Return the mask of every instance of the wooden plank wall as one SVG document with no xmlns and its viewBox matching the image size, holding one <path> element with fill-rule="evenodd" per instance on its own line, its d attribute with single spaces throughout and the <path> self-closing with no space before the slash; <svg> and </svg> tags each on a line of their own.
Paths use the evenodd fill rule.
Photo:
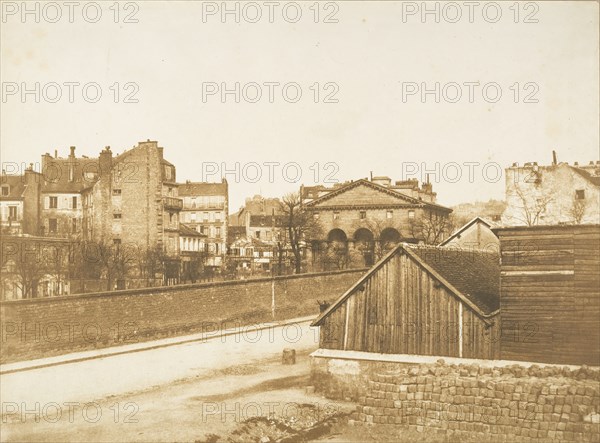
<svg viewBox="0 0 600 443">
<path fill-rule="evenodd" d="M 343 349 L 344 335 L 346 331 L 346 309 L 348 309 L 348 322 L 346 342 L 346 349 L 366 352 L 450 356 L 459 357 L 459 306 L 461 302 L 426 271 L 400 250 L 393 256 L 335 311 L 325 319 L 322 329 L 321 347 L 332 349 Z M 463 357 L 476 358 L 497 358 L 499 346 L 497 339 L 496 326 L 488 327 L 467 306 L 463 306 Z M 325 341 L 325 335 L 341 338 L 336 344 Z"/>
<path fill-rule="evenodd" d="M 508 359 L 565 364 L 579 364 L 600 365 L 600 226 L 591 226 L 563 226 L 502 229 L 498 231 L 501 247 L 501 316 L 502 322 L 501 347 L 501 358 Z"/>
</svg>

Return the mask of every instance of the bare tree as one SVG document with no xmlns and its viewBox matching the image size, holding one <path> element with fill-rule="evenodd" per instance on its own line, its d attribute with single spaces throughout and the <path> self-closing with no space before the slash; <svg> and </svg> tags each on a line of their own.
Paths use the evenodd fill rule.
<svg viewBox="0 0 600 443">
<path fill-rule="evenodd" d="M 549 191 L 544 194 L 534 193 L 533 192 L 528 195 L 525 191 L 522 190 L 518 183 L 515 183 L 515 192 L 521 203 L 520 210 L 520 217 L 515 217 L 526 224 L 528 226 L 533 226 L 538 224 L 541 215 L 543 215 L 550 202 L 552 202 L 554 198 L 554 192 Z"/>
<path fill-rule="evenodd" d="M 160 275 L 161 281 L 164 281 L 165 277 L 166 261 L 167 257 L 162 247 L 157 246 L 155 247 L 146 249 L 137 256 L 136 260 L 138 267 L 139 274 L 141 277 L 146 279 L 146 287 L 155 286 L 156 274 Z"/>
<path fill-rule="evenodd" d="M 182 275 L 184 281 L 189 281 L 192 283 L 196 283 L 204 272 L 204 266 L 207 254 L 203 251 L 195 251 L 190 254 L 190 260 L 183 262 L 183 277 Z"/>
<path fill-rule="evenodd" d="M 338 242 L 334 241 L 329 243 L 326 250 L 324 251 L 323 260 L 324 265 L 326 270 L 333 269 L 344 269 L 348 267 L 350 263 L 350 258 L 347 243 Z"/>
<path fill-rule="evenodd" d="M 436 211 L 431 211 L 419 218 L 411 219 L 409 224 L 412 237 L 427 244 L 438 245 L 454 228 L 454 218 L 449 214 Z"/>
<path fill-rule="evenodd" d="M 131 245 L 114 244 L 110 245 L 104 242 L 98 242 L 96 245 L 98 254 L 97 257 L 102 270 L 106 278 L 106 290 L 113 290 L 113 284 L 116 280 L 117 285 L 117 289 L 124 289 L 123 284 L 126 277 L 129 271 L 135 262 L 135 258 L 138 254 L 137 248 Z"/>
<path fill-rule="evenodd" d="M 17 277 L 17 287 L 21 290 L 22 298 L 33 298 L 38 296 L 38 283 L 46 273 L 48 268 L 48 263 L 38 247 L 36 249 L 28 252 L 24 251 L 20 251 L 12 260 L 14 267 L 14 271 Z"/>
<path fill-rule="evenodd" d="M 321 226 L 319 222 L 314 216 L 312 212 L 306 210 L 302 203 L 300 194 L 298 192 L 286 194 L 280 203 L 282 212 L 284 215 L 284 225 L 287 235 L 287 243 L 288 243 L 293 255 L 295 273 L 301 273 L 302 269 L 302 250 L 304 242 L 312 238 L 316 238 L 320 234 Z"/>
<path fill-rule="evenodd" d="M 577 198 L 577 195 L 574 195 L 572 205 L 569 212 L 575 224 L 581 224 L 585 214 L 588 204 L 586 200 L 582 198 Z"/>
</svg>

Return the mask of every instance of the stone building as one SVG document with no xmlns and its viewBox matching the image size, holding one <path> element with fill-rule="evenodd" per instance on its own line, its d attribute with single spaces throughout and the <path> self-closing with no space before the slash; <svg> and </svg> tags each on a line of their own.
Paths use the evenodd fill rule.
<svg viewBox="0 0 600 443">
<path fill-rule="evenodd" d="M 30 167 L 21 175 L 7 175 L 4 170 L 0 179 L 0 221 L 1 231 L 3 235 L 39 235 L 40 205 L 40 193 L 42 181 L 42 175 L 36 172 Z"/>
<path fill-rule="evenodd" d="M 224 178 L 221 183 L 193 182 L 189 181 L 179 184 L 179 192 L 183 205 L 180 215 L 180 221 L 200 233 L 206 236 L 207 254 L 206 265 L 213 268 L 218 268 L 222 266 L 227 252 L 228 208 L 228 183 Z"/>
<path fill-rule="evenodd" d="M 56 150 L 54 157 L 47 153 L 42 156 L 42 170 L 43 182 L 41 188 L 41 206 L 40 235 L 64 238 L 81 238 L 83 232 L 82 221 L 83 217 L 82 192 L 97 181 L 100 173 L 98 158 L 76 157 L 75 153 L 76 147 L 71 146 L 69 155 L 65 158 L 59 157 Z"/>
<path fill-rule="evenodd" d="M 481 249 L 491 251 L 499 251 L 499 240 L 492 230 L 495 225 L 491 222 L 480 217 L 476 217 L 458 229 L 449 237 L 439 244 L 439 246 L 456 247 L 466 249 Z"/>
<path fill-rule="evenodd" d="M 237 212 L 229 217 L 231 227 L 236 228 L 236 238 L 231 238 L 229 249 L 229 254 L 232 260 L 242 263 L 242 268 L 254 271 L 272 271 L 275 261 L 277 265 L 276 272 L 281 273 L 289 265 L 288 255 L 290 254 L 285 227 L 285 218 L 279 198 L 266 198 L 260 195 L 256 195 L 251 198 L 247 198 L 243 207 Z"/>
<path fill-rule="evenodd" d="M 163 158 L 163 148 L 158 146 L 158 142 L 149 140 L 114 157 L 109 146 L 100 153 L 98 163 L 100 172 L 96 181 L 82 191 L 83 203 L 83 229 L 86 239 L 107 244 L 122 244 L 133 245 L 144 250 L 160 247 L 169 257 L 177 258 L 179 254 L 179 214 L 183 205 L 178 195 L 175 166 Z"/>
<path fill-rule="evenodd" d="M 550 166 L 541 166 L 534 162 L 520 166 L 516 163 L 506 169 L 506 198 L 507 206 L 502 216 L 502 226 L 522 226 L 568 224 L 581 224 L 600 223 L 600 161 L 591 162 L 584 166 L 577 163 L 571 165 L 554 161 Z"/>
<path fill-rule="evenodd" d="M 204 272 L 204 267 L 206 259 L 207 251 L 206 239 L 207 235 L 203 234 L 192 228 L 180 222 L 179 238 L 180 242 L 181 272 L 181 281 L 184 283 L 194 283 L 200 279 Z"/>
<path fill-rule="evenodd" d="M 437 244 L 450 234 L 449 216 L 452 210 L 436 203 L 436 196 L 430 183 L 424 183 L 420 186 L 416 179 L 392 182 L 389 177 L 374 177 L 370 179 L 362 179 L 327 188 L 321 186 L 300 188 L 303 207 L 312 213 L 319 222 L 321 232 L 319 238 L 312 238 L 313 261 L 317 258 L 335 262 L 333 266 L 346 267 L 343 263 L 354 256 L 359 256 L 365 265 L 369 266 L 384 255 L 393 245 L 401 242 Z"/>
</svg>

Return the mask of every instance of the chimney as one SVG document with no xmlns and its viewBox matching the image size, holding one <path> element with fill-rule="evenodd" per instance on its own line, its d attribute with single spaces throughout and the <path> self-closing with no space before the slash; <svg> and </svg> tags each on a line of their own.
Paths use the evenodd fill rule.
<svg viewBox="0 0 600 443">
<path fill-rule="evenodd" d="M 163 147 L 157 147 L 158 152 L 161 159 L 165 158 L 163 157 L 164 149 Z"/>
<path fill-rule="evenodd" d="M 105 174 L 109 174 L 112 167 L 112 152 L 110 146 L 106 146 L 104 150 L 100 153 L 99 157 L 99 161 L 100 175 Z"/>
<path fill-rule="evenodd" d="M 69 182 L 73 182 L 74 180 L 75 172 L 74 168 L 75 150 L 75 146 L 70 146 L 69 163 L 69 178 L 68 176 Z"/>
<path fill-rule="evenodd" d="M 38 182 L 40 176 L 34 172 L 33 167 L 33 163 L 29 163 L 29 165 L 25 170 L 24 179 L 26 184 L 30 185 Z"/>
<path fill-rule="evenodd" d="M 555 150 L 552 151 L 552 156 L 553 158 L 552 163 L 553 165 L 557 165 L 557 155 Z"/>
<path fill-rule="evenodd" d="M 55 151 L 54 157 L 55 159 L 58 158 L 58 151 L 56 148 Z"/>
</svg>

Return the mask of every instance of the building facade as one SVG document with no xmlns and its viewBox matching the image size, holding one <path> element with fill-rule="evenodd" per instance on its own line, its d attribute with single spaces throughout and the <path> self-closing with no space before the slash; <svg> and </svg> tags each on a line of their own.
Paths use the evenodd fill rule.
<svg viewBox="0 0 600 443">
<path fill-rule="evenodd" d="M 320 225 L 320 236 L 312 239 L 313 261 L 316 256 L 324 257 L 329 261 L 337 261 L 336 257 L 343 261 L 356 255 L 362 261 L 362 265 L 370 266 L 394 246 L 400 242 L 437 244 L 450 234 L 449 216 L 452 210 L 436 203 L 436 196 L 430 183 L 425 183 L 420 186 L 417 180 L 398 181 L 393 184 L 389 177 L 375 177 L 370 180 L 362 179 L 329 188 L 320 187 L 301 188 L 302 207 L 311 212 Z"/>
<path fill-rule="evenodd" d="M 600 223 L 600 162 L 596 161 L 584 166 L 576 163 L 572 165 L 555 162 L 548 166 L 541 166 L 534 162 L 520 166 L 516 164 L 506 169 L 506 200 L 507 206 L 502 216 L 502 226 L 524 226 L 566 224 L 579 224 Z"/>
<path fill-rule="evenodd" d="M 158 146 L 158 142 L 149 140 L 121 154 L 114 157 L 109 146 L 100 153 L 99 162 L 100 173 L 96 181 L 82 192 L 83 208 L 83 229 L 87 240 L 113 245 L 125 244 L 134 246 L 143 251 L 159 247 L 171 258 L 177 258 L 179 254 L 179 213 L 184 205 L 178 195 L 178 187 L 175 167 L 163 158 L 163 148 Z"/>
<path fill-rule="evenodd" d="M 458 229 L 450 236 L 442 242 L 438 246 L 455 247 L 466 249 L 480 249 L 494 251 L 499 251 L 499 240 L 492 230 L 494 226 L 493 223 L 480 217 L 476 217 Z"/>
<path fill-rule="evenodd" d="M 207 249 L 206 266 L 213 268 L 220 268 L 224 263 L 227 252 L 228 208 L 228 183 L 224 178 L 221 183 L 193 182 L 189 181 L 179 184 L 179 194 L 183 204 L 180 214 L 180 221 L 189 227 L 206 236 L 205 240 Z"/>
</svg>

